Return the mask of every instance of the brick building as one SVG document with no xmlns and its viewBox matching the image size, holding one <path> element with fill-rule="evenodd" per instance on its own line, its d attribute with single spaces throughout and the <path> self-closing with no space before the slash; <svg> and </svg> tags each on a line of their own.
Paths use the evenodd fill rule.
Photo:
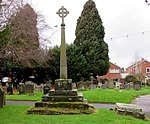
<svg viewBox="0 0 150 124">
<path fill-rule="evenodd" d="M 131 75 L 140 74 L 144 76 L 145 78 L 145 82 L 150 79 L 150 62 L 146 60 L 143 58 L 141 60 L 136 62 L 130 66 L 126 69 L 126 73 L 130 74 Z"/>
<path fill-rule="evenodd" d="M 106 79 L 104 78 L 109 79 L 113 79 L 115 81 L 120 81 L 121 77 L 121 68 L 115 64 L 114 64 L 110 62 L 110 65 L 109 70 L 106 75 L 100 76 L 99 79 Z"/>
</svg>

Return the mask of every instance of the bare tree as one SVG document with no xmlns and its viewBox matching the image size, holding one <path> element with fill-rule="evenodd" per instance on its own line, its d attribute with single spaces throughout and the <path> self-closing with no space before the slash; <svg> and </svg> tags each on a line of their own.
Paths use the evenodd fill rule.
<svg viewBox="0 0 150 124">
<path fill-rule="evenodd" d="M 22 5 L 24 4 L 17 1 L 20 1 L 18 0 L 12 0 L 11 2 L 5 11 L 5 19 L 3 20 L 7 19 L 6 24 L 4 29 L 0 34 L 1 39 L 0 40 L 0 60 L 1 58 L 0 64 L 2 64 L 8 67 L 22 66 L 31 67 L 35 65 L 40 65 L 45 63 L 47 55 L 40 49 L 39 38 L 39 34 L 37 28 L 38 21 L 37 20 L 38 15 L 37 14 L 29 4 Z M 11 11 L 12 7 L 16 9 L 12 12 L 14 13 L 10 13 L 9 8 Z M 47 28 L 47 25 L 43 25 L 43 30 L 46 26 Z"/>
</svg>

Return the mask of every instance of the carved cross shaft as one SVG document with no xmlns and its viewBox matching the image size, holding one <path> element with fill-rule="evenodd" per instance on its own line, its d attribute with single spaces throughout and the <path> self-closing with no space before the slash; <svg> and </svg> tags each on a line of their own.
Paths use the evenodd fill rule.
<svg viewBox="0 0 150 124">
<path fill-rule="evenodd" d="M 62 24 L 64 24 L 64 19 L 67 15 L 68 13 L 69 15 L 69 10 L 68 12 L 66 8 L 63 7 L 65 6 L 63 6 L 58 10 L 57 14 L 62 18 Z"/>
</svg>

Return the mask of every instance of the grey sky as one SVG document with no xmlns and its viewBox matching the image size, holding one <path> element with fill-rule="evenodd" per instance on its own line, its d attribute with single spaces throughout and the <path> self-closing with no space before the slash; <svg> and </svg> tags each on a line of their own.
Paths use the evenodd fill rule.
<svg viewBox="0 0 150 124">
<path fill-rule="evenodd" d="M 105 37 L 105 42 L 107 42 L 109 46 L 109 50 L 110 61 L 114 63 L 115 63 L 121 67 L 127 67 L 138 59 L 143 57 L 144 58 L 150 61 L 150 6 L 148 6 L 145 2 L 145 0 L 94 0 L 95 3 L 100 15 L 104 25 L 106 34 Z M 76 26 L 77 20 L 80 15 L 84 5 L 87 0 L 32 0 L 32 4 L 35 9 L 45 15 L 46 20 L 51 27 L 53 27 L 53 29 L 54 35 L 52 36 L 51 43 L 53 45 L 60 45 L 60 28 L 61 20 L 59 16 L 55 14 L 61 6 L 63 6 L 71 13 L 65 18 L 66 30 L 66 42 L 69 44 L 73 42 L 75 38 L 75 34 L 74 34 Z M 54 28 L 55 25 L 58 25 L 58 29 Z"/>
</svg>

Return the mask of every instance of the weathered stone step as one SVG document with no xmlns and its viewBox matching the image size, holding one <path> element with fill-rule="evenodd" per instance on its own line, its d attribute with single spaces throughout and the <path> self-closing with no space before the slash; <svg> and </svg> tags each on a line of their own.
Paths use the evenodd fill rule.
<svg viewBox="0 0 150 124">
<path fill-rule="evenodd" d="M 61 107 L 59 108 L 63 107 L 61 108 L 66 108 L 81 109 L 88 109 L 89 107 L 94 108 L 92 105 L 82 102 L 36 102 L 35 105 L 35 107 L 46 107 L 50 108 Z"/>
<path fill-rule="evenodd" d="M 32 114 L 47 115 L 52 115 L 67 114 L 91 114 L 95 112 L 95 111 L 94 107 L 89 106 L 88 108 L 78 108 L 80 109 L 74 108 L 68 108 L 56 107 L 52 108 L 46 107 L 37 107 L 31 108 L 27 110 L 27 114 Z"/>
<path fill-rule="evenodd" d="M 49 91 L 49 96 L 77 96 L 78 95 L 77 90 L 58 90 L 54 91 Z"/>
<path fill-rule="evenodd" d="M 83 96 L 81 95 L 77 95 L 79 96 L 43 96 L 42 99 L 43 102 L 83 102 L 84 100 Z"/>
</svg>

